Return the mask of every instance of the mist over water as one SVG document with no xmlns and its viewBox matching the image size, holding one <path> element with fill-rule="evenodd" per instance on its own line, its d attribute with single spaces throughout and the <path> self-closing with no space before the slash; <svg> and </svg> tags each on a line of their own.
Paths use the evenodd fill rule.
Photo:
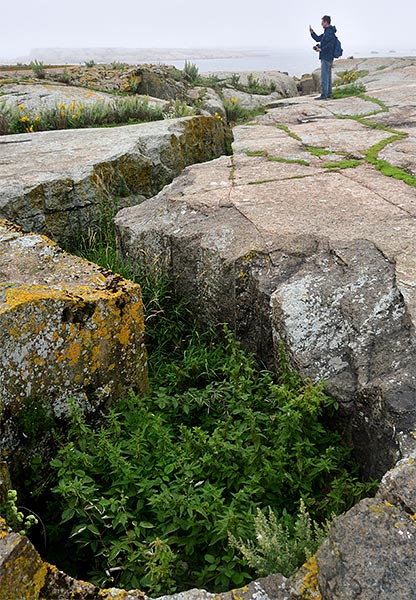
<svg viewBox="0 0 416 600">
<path fill-rule="evenodd" d="M 276 70 L 277 71 L 286 72 L 290 75 L 300 77 L 304 74 L 310 73 L 316 69 L 320 68 L 320 62 L 317 54 L 312 50 L 274 50 L 272 49 L 268 52 L 261 52 L 257 55 L 227 58 L 199 59 L 190 59 L 198 68 L 201 73 L 227 71 L 235 72 L 268 71 Z M 378 57 L 387 57 L 391 58 L 403 56 L 416 56 L 416 49 L 410 50 L 400 50 L 395 51 L 385 50 L 376 51 L 368 50 L 363 50 L 355 52 L 344 52 L 342 59 L 352 56 L 355 58 Z M 180 69 L 183 69 L 185 60 L 173 60 L 169 61 L 160 61 L 166 64 L 170 64 L 175 66 Z M 334 61 L 335 68 L 338 61 Z"/>
<path fill-rule="evenodd" d="M 212 48 L 182 49 L 166 49 L 90 48 L 81 49 L 77 48 L 46 48 L 29 51 L 25 56 L 2 54 L 0 49 L 0 64 L 14 64 L 18 62 L 28 64 L 34 59 L 42 61 L 46 64 L 84 64 L 86 60 L 93 58 L 97 64 L 104 63 L 109 64 L 114 61 L 125 62 L 132 65 L 147 63 L 172 65 L 180 69 L 184 69 L 185 59 L 197 65 L 200 73 L 231 72 L 276 71 L 286 72 L 291 76 L 301 77 L 303 74 L 310 73 L 321 66 L 317 53 L 312 51 L 312 41 L 310 47 L 294 49 L 260 48 L 216 49 Z M 416 56 L 416 48 L 406 49 L 361 49 L 357 51 L 344 46 L 344 53 L 342 58 L 349 58 L 384 57 L 395 58 L 403 56 Z"/>
</svg>

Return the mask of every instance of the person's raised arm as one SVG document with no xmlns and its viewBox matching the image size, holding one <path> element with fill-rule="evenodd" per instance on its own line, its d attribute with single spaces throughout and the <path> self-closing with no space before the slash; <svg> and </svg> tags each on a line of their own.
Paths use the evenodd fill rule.
<svg viewBox="0 0 416 600">
<path fill-rule="evenodd" d="M 321 35 L 317 35 L 311 26 L 310 24 L 309 27 L 309 31 L 311 36 L 316 42 L 320 42 L 323 36 L 323 34 Z"/>
</svg>

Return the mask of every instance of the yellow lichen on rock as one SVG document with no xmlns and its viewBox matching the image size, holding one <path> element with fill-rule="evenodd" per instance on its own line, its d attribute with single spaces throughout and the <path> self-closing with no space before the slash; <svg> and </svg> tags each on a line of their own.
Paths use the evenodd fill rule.
<svg viewBox="0 0 416 600">
<path fill-rule="evenodd" d="M 0 258 L 4 266 L 0 278 L 0 331 L 0 415 L 6 413 L 13 418 L 24 404 L 26 399 L 35 397 L 47 399 L 55 416 L 66 417 L 70 410 L 69 398 L 73 398 L 88 413 L 131 389 L 142 391 L 147 388 L 147 363 L 144 342 L 144 319 L 140 286 L 84 260 L 66 253 L 45 237 L 34 234 L 26 234 L 4 221 L 0 221 Z"/>
<path fill-rule="evenodd" d="M 13 533 L 8 533 L 5 537 L 1 539 L 0 568 L 0 598 L 10 600 L 38 600 L 40 592 L 45 583 L 45 579 L 47 574 L 47 568 L 34 548 L 27 538 L 18 535 Z"/>
<path fill-rule="evenodd" d="M 322 600 L 322 596 L 319 588 L 318 579 L 318 565 L 316 555 L 314 555 L 304 564 L 302 568 L 305 572 L 300 590 L 300 597 L 304 600 Z"/>
</svg>

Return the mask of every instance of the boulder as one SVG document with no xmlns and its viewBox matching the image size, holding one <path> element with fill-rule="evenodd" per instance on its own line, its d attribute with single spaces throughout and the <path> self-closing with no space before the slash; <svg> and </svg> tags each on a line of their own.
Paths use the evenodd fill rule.
<svg viewBox="0 0 416 600">
<path fill-rule="evenodd" d="M 38 600 L 40 597 L 40 592 L 45 582 L 47 569 L 41 558 L 27 538 L 12 532 L 7 526 L 3 519 L 0 516 L 0 597 L 5 600 Z"/>
<path fill-rule="evenodd" d="M 376 111 L 378 104 L 362 98 L 317 102 L 304 97 L 287 99 L 251 125 L 234 128 L 234 155 L 189 168 L 157 196 L 136 207 L 123 209 L 115 218 L 121 250 L 133 260 L 145 250 L 150 260 L 164 261 L 179 293 L 187 298 L 197 315 L 209 323 L 228 322 L 245 345 L 270 366 L 278 369 L 279 350 L 282 343 L 293 366 L 306 378 L 326 381 L 327 390 L 340 401 L 357 454 L 368 475 L 381 476 L 400 456 L 398 433 L 416 427 L 416 338 L 415 333 L 416 311 L 415 216 L 414 187 L 400 180 L 385 176 L 364 159 L 369 150 L 390 140 L 389 149 L 401 143 L 388 131 L 373 128 L 352 118 L 339 119 L 336 115 L 360 116 Z M 395 100 L 400 96 L 403 106 L 415 89 L 410 79 L 406 88 L 401 80 L 399 91 L 392 83 Z"/>
<path fill-rule="evenodd" d="M 35 115 L 37 111 L 53 108 L 64 103 L 67 108 L 74 103 L 83 105 L 109 103 L 114 103 L 117 98 L 114 94 L 105 93 L 85 88 L 68 85 L 61 85 L 51 82 L 39 84 L 26 84 L 20 83 L 2 85 L 2 93 L 1 102 L 13 107 L 23 105 L 27 111 Z M 164 107 L 168 103 L 159 99 L 146 96 L 142 98 L 147 100 L 150 106 L 155 107 L 159 106 Z"/>
<path fill-rule="evenodd" d="M 116 588 L 102 589 L 90 583 L 74 579 L 61 571 L 54 566 L 44 562 L 28 538 L 12 532 L 0 516 L 0 597 L 4 600 L 62 600 L 73 600 L 145 600 L 146 596 L 139 590 L 128 591 Z"/>
<path fill-rule="evenodd" d="M 200 106 L 200 109 L 204 112 L 213 116 L 217 114 L 218 115 L 225 119 L 226 115 L 223 103 L 219 95 L 215 90 L 211 88 L 206 88 L 196 87 L 191 89 L 189 93 L 189 97 Z"/>
<path fill-rule="evenodd" d="M 382 598 L 395 598 L 395 600 L 413 600 L 416 581 L 414 567 L 416 556 L 416 496 L 415 491 L 416 469 L 414 455 L 401 461 L 390 471 L 384 477 L 376 499 L 365 499 L 343 516 L 336 518 L 331 527 L 328 538 L 318 552 L 317 557 L 319 586 L 324 600 L 378 600 Z"/>
<path fill-rule="evenodd" d="M 315 78 L 311 75 L 304 75 L 297 83 L 297 87 L 300 95 L 308 95 L 316 92 L 318 88 L 317 87 L 317 82 Z"/>
<path fill-rule="evenodd" d="M 145 66 L 137 67 L 129 72 L 129 79 L 134 82 L 134 87 L 133 91 L 138 94 L 147 95 L 167 100 L 175 100 L 178 98 L 182 100 L 186 98 L 186 85 L 172 76 L 172 68 L 163 65 L 157 66 Z"/>
<path fill-rule="evenodd" d="M 248 86 L 250 81 L 259 83 L 260 85 L 268 87 L 272 86 L 277 94 L 279 98 L 292 97 L 298 95 L 296 83 L 293 77 L 279 71 L 268 71 L 263 70 L 259 71 L 229 72 L 217 72 L 209 74 L 205 73 L 204 75 L 210 75 L 215 77 L 221 85 L 226 84 L 236 87 L 233 82 L 237 77 L 239 85 Z"/>
<path fill-rule="evenodd" d="M 17 227 L 1 219 L 0 224 L 0 428 L 0 449 L 14 461 L 21 436 L 26 439 L 31 435 L 16 424 L 23 407 L 30 406 L 33 414 L 27 421 L 28 428 L 35 427 L 35 411 L 41 408 L 60 421 L 68 419 L 71 411 L 71 402 L 75 402 L 83 412 L 93 414 L 130 389 L 140 392 L 147 388 L 147 364 L 144 343 L 144 327 L 141 291 L 139 286 L 85 260 L 68 254 L 48 239 L 37 234 L 25 234 Z"/>
<path fill-rule="evenodd" d="M 279 92 L 273 92 L 269 94 L 255 94 L 230 88 L 224 88 L 223 92 L 224 98 L 228 100 L 235 99 L 244 109 L 251 110 L 272 105 L 282 97 Z"/>
<path fill-rule="evenodd" d="M 0 139 L 0 215 L 20 225 L 27 231 L 36 231 L 62 243 L 90 229 L 94 230 L 113 211 L 121 197 L 124 204 L 136 203 L 156 193 L 188 164 L 209 160 L 225 153 L 227 133 L 222 122 L 215 118 L 199 116 L 119 127 L 40 132 L 36 133 L 4 136 Z"/>
</svg>

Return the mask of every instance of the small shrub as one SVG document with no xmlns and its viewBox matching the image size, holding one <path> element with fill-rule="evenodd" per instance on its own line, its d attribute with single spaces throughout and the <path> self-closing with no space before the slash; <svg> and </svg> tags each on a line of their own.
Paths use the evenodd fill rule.
<svg viewBox="0 0 416 600">
<path fill-rule="evenodd" d="M 272 509 L 268 506 L 268 517 L 258 507 L 254 522 L 254 539 L 245 542 L 241 539 L 237 540 L 231 533 L 228 537 L 232 547 L 237 549 L 242 556 L 247 562 L 249 567 L 253 569 L 257 577 L 267 576 L 272 573 L 281 573 L 288 578 L 307 560 L 314 554 L 326 537 L 329 527 L 329 520 L 322 525 L 312 520 L 303 500 L 301 498 L 299 511 L 296 517 L 286 516 L 287 525 L 276 517 Z"/>
<path fill-rule="evenodd" d="M 184 102 L 177 98 L 174 103 L 171 102 L 168 108 L 164 110 L 163 114 L 163 118 L 168 119 L 184 117 L 188 116 L 192 116 L 196 114 L 195 108 L 189 106 Z"/>
<path fill-rule="evenodd" d="M 86 60 L 88 61 L 84 61 L 86 62 L 84 63 L 86 67 L 90 68 L 95 66 L 95 61 L 93 60 Z"/>
<path fill-rule="evenodd" d="M 71 79 L 72 80 L 70 72 L 69 73 L 68 69 L 64 69 L 63 71 L 56 76 L 57 81 L 67 84 L 71 83 Z"/>
<path fill-rule="evenodd" d="M 113 61 L 111 64 L 112 69 L 117 70 L 123 69 L 128 66 L 127 63 L 125 63 L 117 61 Z"/>
<path fill-rule="evenodd" d="M 184 69 L 183 69 L 185 76 L 192 82 L 190 83 L 194 83 L 197 81 L 199 74 L 199 70 L 197 66 L 193 63 L 190 62 L 186 60 L 184 65 Z"/>
<path fill-rule="evenodd" d="M 35 76 L 41 79 L 45 78 L 46 73 L 44 69 L 44 64 L 42 61 L 34 60 L 35 61 L 31 61 L 30 66 Z"/>
<path fill-rule="evenodd" d="M 246 113 L 246 109 L 243 108 L 237 98 L 232 97 L 229 99 L 224 99 L 223 103 L 226 114 L 226 118 L 228 123 L 236 123 L 240 121 L 245 117 Z"/>
<path fill-rule="evenodd" d="M 240 83 L 240 75 L 233 73 L 231 77 L 231 86 L 237 89 L 241 84 Z"/>
</svg>

